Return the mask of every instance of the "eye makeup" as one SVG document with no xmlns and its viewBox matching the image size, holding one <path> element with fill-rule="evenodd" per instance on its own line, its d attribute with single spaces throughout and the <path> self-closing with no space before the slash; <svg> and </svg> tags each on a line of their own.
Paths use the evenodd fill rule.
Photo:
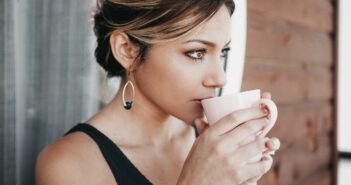
<svg viewBox="0 0 351 185">
<path fill-rule="evenodd" d="M 190 50 L 192 51 L 185 52 L 185 55 L 192 60 L 197 61 L 201 60 L 201 61 L 203 60 L 205 55 L 207 51 L 205 48 L 199 48 L 201 49 Z"/>
</svg>

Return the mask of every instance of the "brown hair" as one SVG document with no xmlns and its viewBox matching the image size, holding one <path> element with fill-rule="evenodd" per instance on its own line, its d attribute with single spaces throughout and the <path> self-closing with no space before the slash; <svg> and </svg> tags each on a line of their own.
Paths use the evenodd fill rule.
<svg viewBox="0 0 351 185">
<path fill-rule="evenodd" d="M 125 70 L 116 60 L 112 54 L 109 39 L 112 32 L 117 31 L 121 31 L 126 33 L 131 41 L 138 46 L 139 50 L 137 61 L 143 61 L 149 48 L 154 44 L 174 40 L 186 35 L 200 26 L 214 15 L 223 4 L 228 8 L 230 15 L 233 14 L 235 7 L 233 0 L 97 0 L 97 9 L 94 18 L 94 31 L 97 38 L 97 46 L 95 50 L 95 56 L 99 64 L 106 70 L 109 77 L 118 76 L 125 77 Z"/>
</svg>

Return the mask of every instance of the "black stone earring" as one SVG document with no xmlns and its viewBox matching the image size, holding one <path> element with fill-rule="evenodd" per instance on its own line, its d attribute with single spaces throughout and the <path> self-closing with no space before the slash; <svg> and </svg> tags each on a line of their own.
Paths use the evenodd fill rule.
<svg viewBox="0 0 351 185">
<path fill-rule="evenodd" d="M 122 95 L 123 105 L 126 110 L 130 110 L 132 108 L 133 102 L 135 96 L 135 92 L 133 83 L 129 80 L 128 81 L 124 86 L 122 93 Z M 129 84 L 132 88 L 133 97 L 131 101 L 125 101 L 125 92 L 126 88 Z"/>
</svg>

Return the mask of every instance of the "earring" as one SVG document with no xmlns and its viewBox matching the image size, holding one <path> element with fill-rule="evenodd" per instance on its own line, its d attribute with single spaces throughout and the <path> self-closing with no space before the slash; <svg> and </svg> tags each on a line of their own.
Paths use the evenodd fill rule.
<svg viewBox="0 0 351 185">
<path fill-rule="evenodd" d="M 123 105 L 126 110 L 130 110 L 132 107 L 133 101 L 135 96 L 135 92 L 133 83 L 129 80 L 128 81 L 124 86 L 122 93 L 122 95 Z M 131 101 L 125 101 L 125 92 L 126 88 L 129 84 L 132 88 L 133 97 Z"/>
</svg>

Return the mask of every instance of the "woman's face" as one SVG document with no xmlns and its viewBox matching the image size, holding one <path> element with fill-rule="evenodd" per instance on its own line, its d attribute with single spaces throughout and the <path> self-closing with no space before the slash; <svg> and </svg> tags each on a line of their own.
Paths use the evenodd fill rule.
<svg viewBox="0 0 351 185">
<path fill-rule="evenodd" d="M 149 51 L 147 55 L 146 61 L 139 65 L 137 69 L 134 73 L 134 78 L 138 91 L 151 105 L 165 113 L 172 115 L 190 124 L 195 119 L 203 116 L 203 110 L 199 100 L 202 99 L 215 96 L 215 89 L 222 87 L 226 84 L 226 76 L 224 70 L 224 58 L 229 46 L 231 34 L 231 22 L 229 13 L 226 7 L 222 6 L 218 12 L 195 33 L 179 40 L 163 44 L 155 44 Z"/>
</svg>

